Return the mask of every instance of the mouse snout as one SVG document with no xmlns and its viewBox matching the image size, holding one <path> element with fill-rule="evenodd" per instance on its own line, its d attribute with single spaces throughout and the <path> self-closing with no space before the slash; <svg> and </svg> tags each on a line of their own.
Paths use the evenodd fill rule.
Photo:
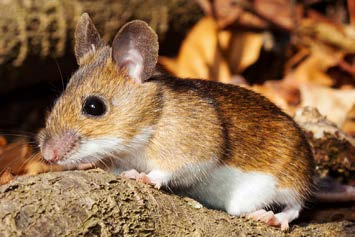
<svg viewBox="0 0 355 237">
<path fill-rule="evenodd" d="M 52 163 L 55 163 L 59 161 L 64 160 L 70 155 L 75 148 L 79 142 L 79 137 L 75 134 L 77 133 L 69 132 L 65 132 L 65 133 L 52 137 L 47 137 L 43 143 L 41 147 L 41 151 L 44 158 L 48 161 Z"/>
</svg>

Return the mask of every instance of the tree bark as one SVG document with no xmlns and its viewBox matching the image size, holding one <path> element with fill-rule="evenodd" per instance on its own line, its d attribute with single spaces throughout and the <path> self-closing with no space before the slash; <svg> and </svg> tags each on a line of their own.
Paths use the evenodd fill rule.
<svg viewBox="0 0 355 237">
<path fill-rule="evenodd" d="M 67 42 L 71 41 L 78 17 L 84 12 L 88 12 L 92 18 L 99 31 L 107 42 L 111 40 L 119 28 L 128 21 L 134 19 L 142 19 L 148 22 L 156 31 L 162 40 L 169 27 L 173 27 L 175 31 L 186 31 L 186 26 L 197 20 L 201 15 L 198 5 L 194 1 L 182 0 L 160 1 L 162 0 L 122 0 L 118 1 L 108 0 L 93 0 L 89 1 L 81 0 L 54 0 L 50 1 L 44 0 L 23 1 L 19 0 L 0 0 L 0 65 L 7 62 L 11 62 L 15 65 L 21 65 L 28 55 L 34 54 L 43 57 L 52 56 L 57 57 L 62 56 L 65 52 Z"/>
<path fill-rule="evenodd" d="M 191 199 L 177 196 L 134 181 L 123 179 L 112 174 L 96 169 L 97 170 L 83 171 L 54 172 L 33 176 L 24 176 L 6 185 L 0 186 L 0 233 L 4 236 L 252 236 L 279 236 L 283 233 L 277 228 L 269 227 L 261 223 L 229 215 L 221 211 L 207 209 Z M 292 225 L 288 236 L 352 236 L 355 224 L 347 221 L 333 223 Z"/>
<path fill-rule="evenodd" d="M 9 92 L 13 89 L 21 88 L 41 82 L 54 82 L 53 75 L 59 75 L 58 70 L 53 62 L 53 58 L 64 58 L 65 65 L 61 64 L 64 69 L 71 69 L 67 74 L 72 73 L 74 62 L 72 55 L 74 31 L 78 19 L 83 12 L 88 12 L 105 41 L 109 43 L 122 25 L 127 22 L 134 19 L 141 19 L 147 21 L 158 33 L 163 52 L 167 48 L 173 48 L 177 51 L 176 38 L 182 38 L 188 30 L 202 15 L 202 11 L 195 1 L 183 0 L 171 0 L 167 1 L 157 0 L 67 0 L 30 0 L 26 1 L 18 0 L 0 0 L 0 95 Z M 52 59 L 45 63 L 43 59 Z M 169 38 L 168 34 L 174 36 Z"/>
</svg>

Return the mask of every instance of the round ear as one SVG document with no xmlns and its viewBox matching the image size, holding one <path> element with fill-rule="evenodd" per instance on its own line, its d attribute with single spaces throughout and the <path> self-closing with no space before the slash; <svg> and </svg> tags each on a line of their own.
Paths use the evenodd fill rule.
<svg viewBox="0 0 355 237">
<path fill-rule="evenodd" d="M 158 51 L 159 47 L 157 34 L 150 28 L 146 22 L 137 20 L 128 23 L 122 27 L 115 37 L 112 44 L 112 56 L 115 63 L 118 68 L 122 68 L 126 70 L 130 78 L 134 79 L 137 83 L 142 83 L 148 79 L 153 75 L 158 59 Z"/>
<path fill-rule="evenodd" d="M 80 18 L 77 24 L 75 32 L 75 45 L 74 49 L 77 62 L 80 66 L 82 64 L 82 60 L 85 54 L 86 54 L 91 51 L 94 51 L 104 46 L 104 42 L 101 38 L 91 19 L 87 13 L 83 13 Z"/>
</svg>

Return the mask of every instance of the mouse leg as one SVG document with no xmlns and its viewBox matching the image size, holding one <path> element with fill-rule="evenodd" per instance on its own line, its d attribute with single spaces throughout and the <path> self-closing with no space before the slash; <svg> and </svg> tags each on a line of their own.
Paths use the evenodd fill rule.
<svg viewBox="0 0 355 237">
<path fill-rule="evenodd" d="M 134 169 L 130 169 L 132 170 L 124 171 L 119 175 L 122 177 L 130 179 L 133 179 L 140 182 L 147 184 L 152 184 L 148 176 L 143 172 L 141 172 L 141 173 Z"/>
<path fill-rule="evenodd" d="M 167 172 L 159 170 L 153 170 L 147 174 L 143 172 L 139 173 L 137 170 L 133 169 L 131 170 L 125 171 L 121 173 L 121 176 L 127 178 L 136 180 L 143 183 L 153 185 L 155 188 L 160 189 L 162 185 L 167 184 L 169 181 L 171 176 L 169 172 Z"/>
<path fill-rule="evenodd" d="M 285 231 L 289 229 L 289 223 L 298 217 L 300 212 L 301 208 L 298 204 L 297 206 L 287 206 L 282 212 L 275 214 L 271 211 L 267 211 L 263 209 L 258 210 L 254 212 L 248 214 L 246 217 L 257 221 L 261 221 L 269 225 L 274 226 L 281 227 L 281 230 Z"/>
<path fill-rule="evenodd" d="M 138 177 L 139 173 L 137 170 L 133 169 L 130 170 L 121 172 L 120 175 L 122 177 L 130 179 L 136 179 Z"/>
</svg>

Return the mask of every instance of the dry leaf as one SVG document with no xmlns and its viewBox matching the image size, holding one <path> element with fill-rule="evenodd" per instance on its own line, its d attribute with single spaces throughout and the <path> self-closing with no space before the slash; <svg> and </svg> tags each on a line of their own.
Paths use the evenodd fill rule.
<svg viewBox="0 0 355 237">
<path fill-rule="evenodd" d="M 355 26 L 355 1 L 353 0 L 347 0 L 349 12 L 350 17 L 350 21 L 351 25 Z"/>
<path fill-rule="evenodd" d="M 62 171 L 66 170 L 65 168 L 59 165 L 54 165 L 45 163 L 42 161 L 38 160 L 34 160 L 27 164 L 24 168 L 24 173 L 29 175 L 33 175 L 42 173 L 58 171 Z"/>
<path fill-rule="evenodd" d="M 6 145 L 8 143 L 4 137 L 0 137 L 0 185 L 8 182 L 17 177 L 15 176 L 28 174 L 29 175 L 37 174 L 52 171 L 60 171 L 65 170 L 63 166 L 47 164 L 43 161 L 40 153 L 34 154 L 32 149 L 26 140 L 22 140 Z"/>
<path fill-rule="evenodd" d="M 13 174 L 20 174 L 23 172 L 23 168 L 26 162 L 28 162 L 28 161 L 32 154 L 32 149 L 25 140 L 21 140 L 3 147 L 0 159 L 0 173 L 1 173 L 7 170 Z"/>
<path fill-rule="evenodd" d="M 354 104 L 350 111 L 347 114 L 344 122 L 342 126 L 342 130 L 347 133 L 351 136 L 355 137 L 355 104 Z"/>
<path fill-rule="evenodd" d="M 0 173 L 0 185 L 5 184 L 9 182 L 15 178 L 15 176 L 14 176 L 7 170 L 3 171 L 5 172 Z"/>
<path fill-rule="evenodd" d="M 0 155 L 1 153 L 1 149 L 7 144 L 7 140 L 4 138 L 6 137 L 0 136 Z"/>
<path fill-rule="evenodd" d="M 176 76 L 184 78 L 190 77 L 191 78 L 200 78 L 214 80 L 218 80 L 219 78 L 223 78 L 223 82 L 229 82 L 231 79 L 231 74 L 226 61 L 224 60 L 218 47 L 218 36 L 217 34 L 218 30 L 215 22 L 212 18 L 206 17 L 198 22 L 189 33 L 188 35 L 182 44 L 177 59 L 171 59 L 164 57 L 160 57 L 159 62 L 171 73 Z"/>
<path fill-rule="evenodd" d="M 232 25 L 237 27 L 241 27 L 251 29 L 267 29 L 276 28 L 288 31 L 293 30 L 295 22 L 295 17 L 300 15 L 300 5 L 296 5 L 290 0 L 253 0 L 255 1 L 243 0 L 238 1 L 232 0 L 217 0 L 213 1 L 205 0 L 197 0 L 206 15 L 214 17 L 219 27 L 224 28 Z"/>
<path fill-rule="evenodd" d="M 333 79 L 327 74 L 327 70 L 331 67 L 336 66 L 343 57 L 343 53 L 331 50 L 319 45 L 313 44 L 311 49 L 306 50 L 302 50 L 292 58 L 290 60 L 286 69 L 287 77 L 286 75 L 286 80 L 293 81 L 298 84 L 307 83 L 328 86 L 334 85 Z M 294 69 L 289 69 L 295 66 L 291 64 L 300 64 Z M 300 60 L 304 60 L 300 63 L 298 61 Z"/>
<path fill-rule="evenodd" d="M 296 21 L 295 17 L 296 9 L 296 5 L 294 1 L 290 0 L 254 0 L 254 7 L 255 11 L 265 19 L 267 19 L 275 25 L 277 25 L 281 28 L 290 30 L 294 28 Z"/>
<path fill-rule="evenodd" d="M 309 106 L 317 108 L 321 114 L 325 115 L 330 120 L 336 123 L 341 128 L 346 118 L 346 114 L 348 113 L 355 103 L 355 89 L 347 90 L 343 90 L 333 89 L 322 86 L 312 85 L 307 85 L 305 84 L 300 86 L 301 102 L 302 107 Z"/>
<path fill-rule="evenodd" d="M 204 11 L 207 16 L 213 17 L 217 24 L 220 28 L 224 28 L 232 24 L 236 24 L 244 27 L 253 28 L 264 29 L 270 27 L 268 22 L 243 9 L 240 5 L 233 0 L 217 0 L 212 3 L 208 0 L 197 0 L 201 7 Z"/>
<path fill-rule="evenodd" d="M 254 85 L 249 88 L 256 92 L 261 94 L 266 97 L 274 103 L 284 111 L 290 115 L 292 115 L 299 104 L 300 100 L 299 92 L 298 88 L 292 85 L 288 84 L 288 82 L 284 80 L 280 81 L 267 81 L 261 85 Z"/>
<path fill-rule="evenodd" d="M 186 78 L 199 78 L 228 83 L 232 82 L 232 75 L 240 73 L 247 67 L 254 63 L 258 59 L 263 40 L 263 34 L 251 32 L 223 31 L 219 30 L 215 21 L 209 17 L 204 17 L 195 25 L 186 38 L 183 43 L 176 59 L 172 59 L 164 57 L 160 57 L 159 62 L 167 70 L 177 77 Z"/>
<path fill-rule="evenodd" d="M 297 30 L 298 34 L 301 35 L 303 41 L 305 42 L 309 41 L 316 42 L 318 44 L 322 43 L 340 50 L 345 51 L 349 53 L 355 53 L 355 27 L 350 25 L 346 25 L 338 24 L 325 17 L 314 11 L 312 11 L 312 18 L 303 19 Z"/>
</svg>

